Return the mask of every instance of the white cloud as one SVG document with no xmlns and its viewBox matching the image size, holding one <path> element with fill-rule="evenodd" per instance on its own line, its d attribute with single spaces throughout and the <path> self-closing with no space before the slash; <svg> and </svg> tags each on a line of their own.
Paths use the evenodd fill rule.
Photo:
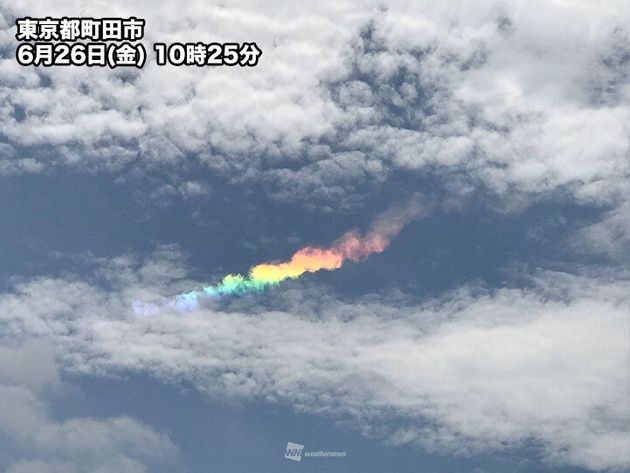
<svg viewBox="0 0 630 473">
<path fill-rule="evenodd" d="M 380 302 L 374 296 L 351 303 L 336 300 L 319 291 L 278 290 L 279 306 L 265 308 L 247 299 L 212 305 L 193 313 L 167 313 L 147 318 L 135 316 L 130 309 L 132 299 L 178 291 L 182 280 L 165 281 L 163 276 L 180 270 L 171 255 L 169 263 L 152 262 L 149 266 L 163 268 L 157 288 L 151 290 L 151 272 L 135 269 L 132 260 L 118 260 L 117 267 L 123 278 L 110 280 L 111 292 L 104 292 L 96 286 L 59 279 L 39 279 L 24 283 L 0 298 L 1 324 L 15 333 L 46 333 L 55 338 L 65 370 L 82 374 L 147 373 L 164 380 L 186 380 L 215 395 L 258 399 L 289 404 L 299 410 L 349 419 L 370 435 L 384 436 L 393 442 L 413 442 L 429 448 L 465 453 L 494 451 L 518 446 L 532 440 L 540 444 L 546 460 L 600 469 L 628 467 L 629 420 L 628 325 L 630 279 L 627 274 L 576 276 L 560 273 L 542 273 L 532 278 L 528 289 L 503 289 L 490 292 L 464 288 L 418 306 Z"/>
<path fill-rule="evenodd" d="M 0 435 L 2 441 L 2 457 L 0 464 L 4 471 L 12 473 L 67 472 L 84 472 L 88 471 L 133 473 L 146 472 L 151 465 L 173 464 L 178 454 L 178 450 L 165 435 L 159 433 L 129 417 L 99 419 L 78 417 L 60 421 L 51 419 L 45 393 L 51 389 L 62 389 L 54 359 L 53 345 L 48 341 L 28 338 L 19 345 L 0 346 Z"/>
<path fill-rule="evenodd" d="M 165 166 L 188 173 L 156 191 L 162 195 L 200 196 L 211 192 L 207 184 L 189 177 L 196 166 L 206 166 L 233 181 L 260 181 L 275 198 L 345 206 L 364 182 L 385 181 L 398 171 L 413 176 L 438 175 L 449 192 L 461 199 L 479 189 L 491 192 L 506 206 L 555 196 L 610 208 L 603 221 L 584 229 L 575 243 L 614 256 L 627 247 L 630 114 L 628 4 L 621 1 L 603 4 L 579 2 L 389 2 L 386 9 L 373 2 L 321 2 L 291 5 L 245 2 L 223 6 L 161 2 L 57 2 L 52 12 L 48 1 L 6 2 L 0 9 L 0 46 L 11 51 L 15 46 L 10 20 L 17 15 L 141 16 L 147 19 L 147 41 L 256 40 L 265 52 L 256 69 L 160 68 L 150 63 L 141 71 L 64 68 L 41 70 L 19 67 L 11 57 L 0 59 L 0 174 L 42 171 L 58 165 L 117 172 L 127 166 Z M 53 337 L 66 370 L 90 374 L 129 370 L 148 371 L 159 378 L 185 378 L 212 392 L 284 402 L 309 411 L 348 414 L 368 432 L 384 433 L 392 440 L 455 450 L 494 450 L 535 438 L 550 460 L 597 468 L 627 467 L 628 417 L 628 275 L 581 277 L 545 274 L 529 289 L 472 294 L 464 290 L 415 308 L 368 301 L 347 304 L 316 294 L 317 304 L 299 294 L 280 311 L 216 306 L 184 316 L 172 313 L 143 321 L 129 316 L 130 300 L 178 291 L 189 286 L 174 249 L 164 248 L 159 259 L 144 266 L 127 256 L 103 265 L 95 279 L 102 278 L 114 289 L 104 292 L 95 281 L 41 278 L 17 284 L 15 292 L 0 297 L 0 322 L 6 335 L 38 334 Z M 56 372 L 44 363 L 32 376 L 0 360 L 0 379 L 6 406 L 2 421 L 14 439 L 26 439 L 54 460 L 33 457 L 13 465 L 13 471 L 73 471 L 57 438 L 74 438 L 78 422 L 113 452 L 120 451 L 116 440 L 145 432 L 150 446 L 168 444 L 163 438 L 132 420 L 55 422 L 46 416 L 40 390 L 57 382 Z M 133 471 L 143 468 L 132 452 L 110 455 L 110 469 Z M 38 352 L 27 347 L 18 352 L 26 364 Z"/>
<path fill-rule="evenodd" d="M 252 69 L 159 68 L 150 62 L 140 73 L 79 68 L 55 68 L 42 71 L 17 67 L 11 57 L 0 62 L 3 133 L 13 150 L 0 164 L 2 172 L 38 171 L 47 166 L 65 165 L 116 170 L 132 162 L 139 166 L 176 165 L 175 169 L 208 166 L 234 180 L 260 180 L 276 198 L 343 204 L 364 182 L 386 180 L 394 171 L 432 172 L 448 181 L 458 176 L 474 188 L 489 189 L 505 200 L 521 194 L 528 200 L 550 197 L 562 189 L 578 201 L 600 204 L 626 200 L 630 172 L 628 156 L 630 89 L 627 85 L 630 13 L 624 1 L 596 4 L 573 1 L 513 3 L 501 2 L 389 2 L 385 9 L 373 2 L 325 2 L 296 6 L 245 1 L 225 6 L 195 3 L 174 7 L 167 2 L 110 2 L 96 6 L 68 1 L 56 4 L 54 13 L 46 2 L 11 2 L 4 7 L 5 28 L 13 15 L 135 15 L 147 18 L 147 45 L 154 41 L 197 40 L 257 40 L 264 51 L 260 65 Z M 14 48 L 13 30 L 4 29 L 0 41 L 6 48 Z"/>
</svg>

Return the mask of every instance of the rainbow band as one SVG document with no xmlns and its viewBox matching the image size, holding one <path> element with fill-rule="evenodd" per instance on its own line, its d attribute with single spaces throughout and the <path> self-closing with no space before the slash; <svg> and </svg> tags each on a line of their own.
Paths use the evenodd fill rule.
<svg viewBox="0 0 630 473">
<path fill-rule="evenodd" d="M 239 274 L 228 274 L 218 284 L 205 286 L 201 289 L 179 294 L 170 299 L 164 299 L 161 305 L 133 302 L 134 312 L 145 315 L 151 315 L 159 312 L 162 305 L 179 310 L 191 310 L 198 308 L 199 299 L 261 292 L 287 279 L 296 279 L 306 273 L 324 270 L 330 271 L 338 269 L 348 260 L 355 262 L 362 261 L 372 254 L 384 251 L 393 237 L 399 233 L 406 223 L 420 215 L 422 209 L 417 201 L 412 199 L 405 207 L 390 210 L 376 219 L 367 233 L 363 236 L 353 231 L 346 233 L 328 248 L 308 246 L 297 251 L 288 261 L 275 263 L 266 263 L 253 266 L 246 277 Z"/>
</svg>

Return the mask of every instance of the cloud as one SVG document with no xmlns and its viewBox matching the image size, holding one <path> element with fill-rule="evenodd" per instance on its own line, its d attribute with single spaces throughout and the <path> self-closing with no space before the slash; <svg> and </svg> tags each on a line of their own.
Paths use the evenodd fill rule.
<svg viewBox="0 0 630 473">
<path fill-rule="evenodd" d="M 351 205 L 366 183 L 383 184 L 399 171 L 418 178 L 428 174 L 440 179 L 446 188 L 454 179 L 494 196 L 505 207 L 564 195 L 583 203 L 608 204 L 627 200 L 630 102 L 626 78 L 629 72 L 629 14 L 624 2 L 607 2 L 606 7 L 578 2 L 510 4 L 498 2 L 391 2 L 384 8 L 373 2 L 324 2 L 296 7 L 244 1 L 225 6 L 195 4 L 174 6 L 164 2 L 136 2 L 132 8 L 120 1 L 88 6 L 69 1 L 57 4 L 53 13 L 46 2 L 30 2 L 28 12 L 20 2 L 8 2 L 3 9 L 2 46 L 11 50 L 15 46 L 10 25 L 16 15 L 137 15 L 147 19 L 147 45 L 154 41 L 256 40 L 265 52 L 259 66 L 251 69 L 162 68 L 150 63 L 141 71 L 62 68 L 43 70 L 18 67 L 10 57 L 0 62 L 3 146 L 1 172 L 26 172 L 61 166 L 117 172 L 130 166 L 148 170 L 164 166 L 177 173 L 208 168 L 233 182 L 259 182 L 274 198 L 324 205 Z"/>
<path fill-rule="evenodd" d="M 19 67 L 9 54 L 0 60 L 0 174 L 43 172 L 59 168 L 139 175 L 166 168 L 170 181 L 155 191 L 154 198 L 203 198 L 212 192 L 201 176 L 208 169 L 231 183 L 258 184 L 275 199 L 339 209 L 361 202 L 360 193 L 390 184 L 403 173 L 413 186 L 428 176 L 443 187 L 452 206 L 480 191 L 494 205 L 510 211 L 547 198 L 606 208 L 603 219 L 581 230 L 569 243 L 575 248 L 618 258 L 627 251 L 630 161 L 629 12 L 624 3 L 544 2 L 387 2 L 321 2 L 293 6 L 243 1 L 224 6 L 159 2 L 56 3 L 54 12 L 46 1 L 6 2 L 0 8 L 0 48 L 13 51 L 15 16 L 139 16 L 147 19 L 147 45 L 154 41 L 257 41 L 264 51 L 260 65 L 253 69 L 161 68 L 150 62 L 142 71 Z M 628 467 L 628 283 L 628 273 L 580 275 L 538 273 L 522 289 L 476 290 L 467 287 L 419 305 L 365 298 L 350 304 L 319 291 L 287 288 L 274 304 L 252 306 L 241 300 L 209 306 L 189 315 L 171 314 L 145 319 L 132 317 L 130 301 L 180 293 L 192 286 L 175 248 L 163 247 L 153 261 L 142 262 L 129 255 L 103 262 L 91 277 L 39 278 L 17 282 L 13 292 L 0 295 L 0 326 L 5 337 L 46 336 L 53 340 L 63 370 L 89 375 L 146 372 L 162 380 L 188 380 L 207 393 L 286 403 L 300 410 L 347 418 L 366 433 L 390 440 L 463 453 L 500 450 L 534 441 L 548 460 L 599 469 Z M 70 471 L 102 466 L 104 470 L 142 471 L 156 452 L 174 450 L 166 438 L 130 418 L 53 420 L 46 414 L 45 392 L 60 383 L 49 345 L 30 342 L 19 348 L 0 347 L 0 394 L 3 434 L 27 453 L 11 465 L 12 471 Z M 66 439 L 79 456 L 74 458 L 60 439 Z"/>
<path fill-rule="evenodd" d="M 49 341 L 37 340 L 29 340 L 18 347 L 0 346 L 0 383 L 4 384 L 24 386 L 33 391 L 38 392 L 49 389 L 57 389 L 61 386 L 54 358 L 54 348 Z"/>
<path fill-rule="evenodd" d="M 77 417 L 61 421 L 50 418 L 46 392 L 62 389 L 54 359 L 54 347 L 48 340 L 27 338 L 18 344 L 0 346 L 0 436 L 2 440 L 2 458 L 0 466 L 9 473 L 78 472 L 88 471 L 133 473 L 146 472 L 151 465 L 172 464 L 177 458 L 178 450 L 166 436 L 127 416 L 105 419 Z"/>
<path fill-rule="evenodd" d="M 439 298 L 419 304 L 383 300 L 373 295 L 351 302 L 336 299 L 316 288 L 293 287 L 274 294 L 275 301 L 243 299 L 223 301 L 186 315 L 166 313 L 152 318 L 133 316 L 131 300 L 177 292 L 182 276 L 167 281 L 161 276 L 152 290 L 150 274 L 136 260 L 128 259 L 116 263 L 121 279 L 110 278 L 107 292 L 95 285 L 62 279 L 41 278 L 20 283 L 13 292 L 0 297 L 0 323 L 5 331 L 16 334 L 37 333 L 53 336 L 65 371 L 89 375 L 145 373 L 169 382 L 187 381 L 211 395 L 287 404 L 298 410 L 350 422 L 365 433 L 396 443 L 415 443 L 429 449 L 465 454 L 499 451 L 534 442 L 547 461 L 599 469 L 626 469 L 630 464 L 627 453 L 628 433 L 628 321 L 630 278 L 626 273 L 575 275 L 542 271 L 528 276 L 528 287 L 493 290 L 465 287 Z M 151 261 L 148 267 L 162 267 L 166 274 L 177 273 L 179 265 L 170 252 L 168 261 Z"/>
<path fill-rule="evenodd" d="M 574 237 L 572 243 L 575 249 L 598 255 L 604 255 L 613 258 L 617 261 L 624 261 L 624 256 L 627 255 L 630 248 L 630 201 L 605 213 L 600 221 L 584 227 L 580 229 Z"/>
</svg>

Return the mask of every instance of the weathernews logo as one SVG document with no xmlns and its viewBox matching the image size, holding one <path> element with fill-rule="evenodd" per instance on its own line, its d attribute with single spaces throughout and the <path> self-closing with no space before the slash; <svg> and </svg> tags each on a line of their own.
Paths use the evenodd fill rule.
<svg viewBox="0 0 630 473">
<path fill-rule="evenodd" d="M 296 444 L 297 443 L 288 442 L 287 445 L 284 457 L 286 459 L 301 462 L 304 445 Z"/>
<path fill-rule="evenodd" d="M 284 458 L 293 461 L 301 462 L 303 457 L 328 458 L 346 458 L 346 451 L 304 451 L 304 445 L 291 442 L 288 442 L 285 451 Z"/>
</svg>

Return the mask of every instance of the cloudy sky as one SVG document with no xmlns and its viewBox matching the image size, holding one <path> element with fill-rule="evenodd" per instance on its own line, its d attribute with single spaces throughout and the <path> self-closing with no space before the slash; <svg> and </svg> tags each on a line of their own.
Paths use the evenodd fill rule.
<svg viewBox="0 0 630 473">
<path fill-rule="evenodd" d="M 347 2 L 161 2 L 0 0 L 0 470 L 12 473 L 111 472 L 342 472 L 501 473 L 630 471 L 630 4 L 624 0 Z M 254 68 L 157 66 L 151 54 L 144 68 L 20 67 L 15 60 L 16 17 L 144 17 L 147 51 L 156 42 L 256 42 L 264 53 Z M 148 317 L 132 311 L 134 301 L 155 301 L 217 282 L 226 273 L 245 273 L 254 264 L 285 259 L 304 245 L 325 246 L 350 229 L 365 231 L 380 213 L 413 195 L 422 197 L 424 216 L 408 224 L 385 251 L 335 271 L 310 274 L 259 294 L 206 301 L 196 309 L 182 312 L 166 308 Z M 346 451 L 346 458 L 305 458 L 299 463 L 283 458 L 289 440 L 312 450 Z"/>
</svg>

